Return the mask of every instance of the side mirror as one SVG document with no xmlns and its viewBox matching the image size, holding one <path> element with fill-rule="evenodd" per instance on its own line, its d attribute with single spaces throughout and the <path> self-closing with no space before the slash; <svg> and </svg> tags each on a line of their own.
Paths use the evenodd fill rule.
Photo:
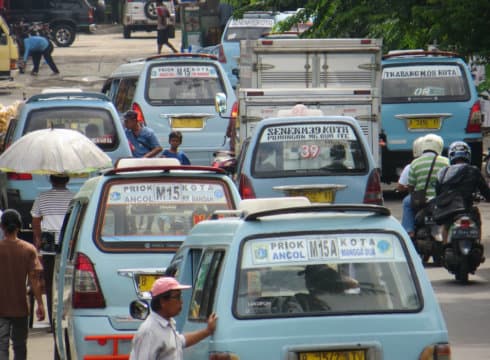
<svg viewBox="0 0 490 360">
<path fill-rule="evenodd" d="M 227 103 L 226 94 L 220 92 L 215 95 L 215 108 L 217 112 L 221 115 L 227 111 Z"/>
<path fill-rule="evenodd" d="M 130 303 L 130 314 L 133 318 L 141 320 L 145 320 L 148 316 L 150 312 L 150 308 L 147 302 L 140 300 L 135 300 Z"/>
</svg>

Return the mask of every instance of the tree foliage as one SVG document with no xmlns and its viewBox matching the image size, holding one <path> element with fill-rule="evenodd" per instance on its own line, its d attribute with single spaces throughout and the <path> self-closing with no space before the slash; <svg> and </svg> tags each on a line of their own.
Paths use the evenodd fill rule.
<svg viewBox="0 0 490 360">
<path fill-rule="evenodd" d="M 384 50 L 426 48 L 430 44 L 436 44 L 440 50 L 456 51 L 467 58 L 478 56 L 485 62 L 490 61 L 490 38 L 487 34 L 490 16 L 490 1 L 485 0 L 304 0 L 231 0 L 239 17 L 243 11 L 254 10 L 264 10 L 281 11 L 288 9 L 304 8 L 299 13 L 279 26 L 284 30 L 290 28 L 291 24 L 310 18 L 314 18 L 314 25 L 301 36 L 314 38 L 325 37 L 368 37 L 383 38 Z"/>
</svg>

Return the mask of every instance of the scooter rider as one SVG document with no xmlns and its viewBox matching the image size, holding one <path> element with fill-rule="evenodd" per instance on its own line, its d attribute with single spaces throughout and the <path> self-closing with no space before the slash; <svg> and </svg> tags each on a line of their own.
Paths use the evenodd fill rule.
<svg viewBox="0 0 490 360">
<path fill-rule="evenodd" d="M 450 192 L 459 194 L 462 196 L 465 209 L 472 214 L 479 227 L 481 227 L 481 218 L 478 208 L 473 206 L 473 194 L 478 191 L 487 201 L 490 201 L 490 189 L 483 176 L 478 168 L 470 164 L 471 158 L 471 149 L 464 141 L 456 141 L 451 144 L 448 150 L 448 155 L 450 162 L 450 166 L 444 168 L 439 171 L 437 175 L 436 192 L 437 196 Z M 447 243 L 447 233 L 449 224 L 445 223 L 443 231 L 443 242 Z M 450 216 L 446 222 L 451 220 Z"/>
</svg>

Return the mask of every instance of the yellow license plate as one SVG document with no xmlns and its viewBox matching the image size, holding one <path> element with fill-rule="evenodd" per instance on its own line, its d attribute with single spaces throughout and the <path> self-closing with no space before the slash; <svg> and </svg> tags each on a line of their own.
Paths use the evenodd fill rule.
<svg viewBox="0 0 490 360">
<path fill-rule="evenodd" d="M 296 190 L 287 190 L 289 196 L 304 196 L 308 198 L 310 202 L 319 203 L 334 203 L 334 190 L 316 190 L 298 189 Z"/>
<path fill-rule="evenodd" d="M 172 121 L 172 128 L 189 128 L 202 129 L 204 126 L 204 119 L 202 118 L 173 118 Z"/>
<path fill-rule="evenodd" d="M 155 280 L 162 276 L 159 275 L 139 275 L 138 278 L 138 287 L 141 293 L 142 292 L 149 292 Z"/>
<path fill-rule="evenodd" d="M 345 350 L 343 351 L 332 351 L 310 352 L 303 352 L 299 353 L 299 360 L 365 360 L 365 350 Z"/>
<path fill-rule="evenodd" d="M 409 129 L 432 129 L 432 130 L 441 128 L 440 127 L 440 118 L 423 118 L 419 119 L 409 119 L 409 123 L 408 125 Z"/>
</svg>

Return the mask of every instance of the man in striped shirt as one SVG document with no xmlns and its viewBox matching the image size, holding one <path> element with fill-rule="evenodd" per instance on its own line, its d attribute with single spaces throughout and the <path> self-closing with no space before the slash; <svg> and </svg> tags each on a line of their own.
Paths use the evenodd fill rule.
<svg viewBox="0 0 490 360">
<path fill-rule="evenodd" d="M 443 149 L 443 140 L 440 136 L 433 134 L 427 134 L 423 139 L 421 146 L 422 155 L 411 162 L 408 177 L 408 189 L 410 193 L 416 190 L 424 190 L 427 181 L 426 196 L 428 200 L 436 196 L 435 187 L 437 180 L 437 174 L 440 169 L 449 165 L 449 161 L 448 158 L 440 155 Z M 410 236 L 413 238 L 414 234 L 414 229 L 406 229 Z M 432 171 L 428 180 L 430 170 L 434 157 L 436 157 Z"/>
<path fill-rule="evenodd" d="M 34 244 L 39 251 L 41 245 L 42 233 L 50 233 L 53 235 L 55 244 L 59 244 L 59 234 L 70 202 L 74 195 L 66 186 L 70 177 L 63 175 L 50 175 L 50 181 L 53 187 L 50 190 L 40 193 L 35 200 L 31 212 Z M 52 284 L 55 258 L 54 254 L 43 254 L 42 263 L 43 261 L 46 295 L 48 312 L 50 324 L 52 319 Z"/>
</svg>

